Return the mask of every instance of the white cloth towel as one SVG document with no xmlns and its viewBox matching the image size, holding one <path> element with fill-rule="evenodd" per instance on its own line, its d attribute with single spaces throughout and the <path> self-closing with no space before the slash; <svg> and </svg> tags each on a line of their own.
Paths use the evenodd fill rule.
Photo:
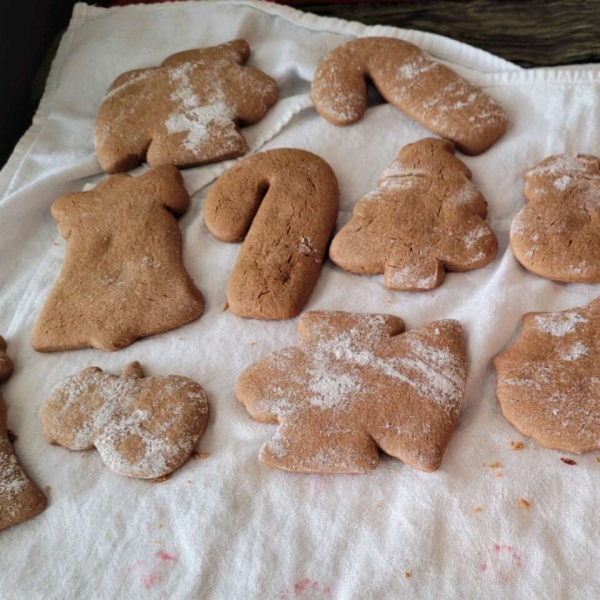
<svg viewBox="0 0 600 600">
<path fill-rule="evenodd" d="M 525 70 L 476 49 L 432 34 L 325 19 L 269 4 L 243 0 L 227 0 L 102 9 L 79 4 L 61 44 L 35 122 L 0 175 L 0 330 L 7 338 L 17 371 L 2 389 L 9 408 L 9 426 L 18 432 L 17 454 L 40 487 L 48 486 L 49 506 L 37 519 L 0 533 L 0 597 L 54 600 L 89 598 L 299 599 L 496 598 L 597 598 L 600 585 L 598 554 L 600 471 L 597 452 L 576 458 L 576 467 L 560 461 L 562 455 L 521 437 L 502 417 L 495 398 L 496 378 L 489 361 L 513 338 L 524 312 L 563 309 L 584 304 L 599 294 L 599 285 L 564 285 L 539 278 L 519 267 L 508 246 L 509 223 L 523 202 L 523 171 L 550 154 L 568 152 L 598 154 L 600 70 L 595 66 Z M 240 319 L 222 309 L 228 277 L 239 246 L 217 242 L 202 223 L 202 204 L 209 185 L 232 161 L 188 170 L 183 174 L 194 203 L 182 220 L 185 265 L 206 298 L 206 312 L 198 321 L 169 333 L 142 340 L 115 354 L 89 350 L 41 355 L 28 343 L 32 325 L 60 269 L 65 247 L 48 210 L 51 202 L 63 193 L 97 182 L 101 177 L 93 146 L 93 121 L 107 86 L 124 70 L 155 65 L 170 53 L 245 37 L 252 49 L 251 63 L 279 81 L 281 99 L 262 122 L 244 131 L 253 150 L 293 146 L 314 152 L 332 164 L 341 185 L 340 226 L 403 145 L 430 134 L 387 104 L 374 105 L 358 125 L 338 129 L 318 116 L 309 101 L 310 78 L 318 61 L 331 49 L 354 36 L 385 35 L 410 40 L 488 92 L 507 110 L 511 123 L 505 136 L 483 156 L 462 157 L 489 203 L 489 220 L 499 239 L 501 251 L 490 266 L 473 272 L 449 274 L 439 290 L 417 294 L 393 292 L 384 288 L 380 277 L 354 276 L 326 263 L 307 308 L 392 313 L 404 318 L 409 329 L 443 317 L 461 320 L 469 342 L 469 378 L 460 424 L 438 473 L 422 473 L 385 456 L 376 472 L 359 476 L 296 475 L 270 470 L 257 461 L 259 446 L 273 435 L 276 427 L 254 422 L 232 394 L 238 372 L 268 352 L 297 343 L 296 321 L 266 322 Z M 162 484 L 124 479 L 108 471 L 96 453 L 73 453 L 44 443 L 37 412 L 56 382 L 92 364 L 117 373 L 128 361 L 139 360 L 150 375 L 177 373 L 198 380 L 209 393 L 213 413 L 199 449 L 210 457 L 191 461 Z M 514 452 L 509 441 L 524 441 L 525 449 Z M 519 497 L 531 503 L 529 510 L 519 507 Z"/>
</svg>

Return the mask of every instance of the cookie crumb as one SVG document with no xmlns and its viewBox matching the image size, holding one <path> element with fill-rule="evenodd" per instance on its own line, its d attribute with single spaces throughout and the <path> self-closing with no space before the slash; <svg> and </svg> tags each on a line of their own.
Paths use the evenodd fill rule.
<svg viewBox="0 0 600 600">
<path fill-rule="evenodd" d="M 222 307 L 222 312 L 226 312 L 229 308 L 229 306 L 228 302 L 225 302 Z"/>
<path fill-rule="evenodd" d="M 190 484 L 192 483 L 192 480 L 187 480 L 187 483 Z"/>
<path fill-rule="evenodd" d="M 524 447 L 524 443 L 519 441 L 519 442 L 510 441 L 510 444 L 512 448 L 512 450 L 518 451 L 523 449 Z"/>
<path fill-rule="evenodd" d="M 157 522 L 157 528 L 162 528 L 164 527 L 163 523 L 159 522 L 158 524 Z"/>
<path fill-rule="evenodd" d="M 375 508 L 379 509 L 381 508 L 381 504 L 382 503 L 378 502 L 374 504 Z"/>
<path fill-rule="evenodd" d="M 404 574 L 405 578 L 410 578 L 412 576 L 411 572 L 405 572 Z"/>
<path fill-rule="evenodd" d="M 525 509 L 529 509 L 531 505 L 528 501 L 523 498 L 519 498 L 518 501 L 518 503 L 520 507 Z"/>
<path fill-rule="evenodd" d="M 490 464 L 489 465 L 490 468 L 495 469 L 503 468 L 505 466 L 501 463 L 499 462 L 495 462 Z"/>
<path fill-rule="evenodd" d="M 560 460 L 566 464 L 571 465 L 576 465 L 579 464 L 575 461 L 569 458 L 561 457 Z"/>
<path fill-rule="evenodd" d="M 256 342 L 251 342 L 250 341 L 249 346 L 254 347 L 256 344 Z"/>
<path fill-rule="evenodd" d="M 168 479 L 169 478 L 165 475 L 160 477 L 159 477 L 149 480 L 153 483 L 163 483 L 167 481 Z"/>
<path fill-rule="evenodd" d="M 596 457 L 596 461 L 600 463 L 600 457 Z"/>
<path fill-rule="evenodd" d="M 473 509 L 473 513 L 482 513 L 483 511 L 482 507 L 476 507 Z"/>
<path fill-rule="evenodd" d="M 44 489 L 44 491 L 47 495 L 48 494 L 51 492 L 52 488 L 50 485 L 46 485 Z"/>
<path fill-rule="evenodd" d="M 11 444 L 15 443 L 19 439 L 17 434 L 12 430 L 8 429 L 7 432 L 9 441 Z"/>
<path fill-rule="evenodd" d="M 496 471 L 495 476 L 496 478 L 500 478 L 503 477 L 503 473 L 500 471 Z"/>
<path fill-rule="evenodd" d="M 197 460 L 205 459 L 209 457 L 210 455 L 209 453 L 203 452 L 194 451 L 191 456 L 192 459 Z"/>
</svg>

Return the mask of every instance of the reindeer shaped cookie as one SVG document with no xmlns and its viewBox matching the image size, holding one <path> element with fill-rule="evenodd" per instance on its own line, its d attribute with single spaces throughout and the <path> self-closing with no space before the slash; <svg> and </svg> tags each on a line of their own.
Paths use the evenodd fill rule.
<svg viewBox="0 0 600 600">
<path fill-rule="evenodd" d="M 150 165 L 173 164 L 179 167 L 188 167 L 240 156 L 248 150 L 247 143 L 237 126 L 259 122 L 278 98 L 277 83 L 260 71 L 244 65 L 250 54 L 250 48 L 245 40 L 236 40 L 219 46 L 181 52 L 168 57 L 160 67 L 135 70 L 122 74 L 112 85 L 104 99 L 96 119 L 95 134 L 97 156 L 103 170 L 112 173 L 130 170 L 146 158 Z"/>
<path fill-rule="evenodd" d="M 269 466 L 289 471 L 328 473 L 361 473 L 374 469 L 379 461 L 378 448 L 418 469 L 432 472 L 440 467 L 443 454 L 457 425 L 466 377 L 466 350 L 460 325 L 455 321 L 447 320 L 434 322 L 404 334 L 404 321 L 392 315 L 313 311 L 299 318 L 300 345 L 274 352 L 244 370 L 236 383 L 236 395 L 254 419 L 268 423 L 279 423 L 274 439 L 263 445 L 258 458 Z"/>
<path fill-rule="evenodd" d="M 378 182 L 378 189 L 363 197 L 355 206 L 351 220 L 337 233 L 330 247 L 330 258 L 341 268 L 359 274 L 384 274 L 384 285 L 393 290 L 421 291 L 434 289 L 442 283 L 446 271 L 467 271 L 485 266 L 493 259 L 497 251 L 497 239 L 485 219 L 487 212 L 487 202 L 471 181 L 471 172 L 464 163 L 454 156 L 454 146 L 450 142 L 428 138 L 403 147 L 397 158 L 382 174 Z"/>
</svg>

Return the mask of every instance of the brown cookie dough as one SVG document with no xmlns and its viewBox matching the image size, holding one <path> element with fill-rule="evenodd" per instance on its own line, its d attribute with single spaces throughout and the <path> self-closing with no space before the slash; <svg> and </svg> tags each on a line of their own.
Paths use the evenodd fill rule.
<svg viewBox="0 0 600 600">
<path fill-rule="evenodd" d="M 13 370 L 13 365 L 12 361 L 8 355 L 6 354 L 7 346 L 5 339 L 0 335 L 0 382 L 5 380 L 12 374 Z"/>
<path fill-rule="evenodd" d="M 311 88 L 311 97 L 319 114 L 335 125 L 348 125 L 360 120 L 367 109 L 367 81 L 372 82 L 385 100 L 431 131 L 451 141 L 462 151 L 468 154 L 480 154 L 493 145 L 505 132 L 508 122 L 506 114 L 499 105 L 482 91 L 449 69 L 431 60 L 417 46 L 397 39 L 381 37 L 367 37 L 348 42 L 330 52 L 317 66 Z"/>
<path fill-rule="evenodd" d="M 173 164 L 180 167 L 189 167 L 240 156 L 248 150 L 247 142 L 239 130 L 239 126 L 256 123 L 262 119 L 279 96 L 276 82 L 259 70 L 244 65 L 250 54 L 250 48 L 245 40 L 236 40 L 218 46 L 181 52 L 170 56 L 158 67 L 129 71 L 117 78 L 110 88 L 102 103 L 96 120 L 95 137 L 97 155 L 102 169 L 109 173 L 127 171 L 146 159 L 150 165 Z"/>
<path fill-rule="evenodd" d="M 31 342 L 36 350 L 46 352 L 92 347 L 110 351 L 125 347 L 139 338 L 171 330 L 197 319 L 203 313 L 203 299 L 184 267 L 181 254 L 181 234 L 176 218 L 188 210 L 190 199 L 179 172 L 175 167 L 167 165 L 150 170 L 138 177 L 117 175 L 106 178 L 90 191 L 64 195 L 53 203 L 51 209 L 62 237 L 68 240 L 67 253 L 63 267 L 35 325 Z"/>
<path fill-rule="evenodd" d="M 598 359 L 600 348 L 600 297 L 586 306 L 553 313 L 528 313 L 523 318 L 523 327 L 520 337 L 509 348 L 493 360 L 498 376 L 497 395 L 504 417 L 524 435 L 530 436 L 547 448 L 579 453 L 600 449 L 600 363 Z"/>
<path fill-rule="evenodd" d="M 466 350 L 459 322 L 449 320 L 438 321 L 405 333 L 402 319 L 391 315 L 313 311 L 301 316 L 298 325 L 301 341 L 299 345 L 271 353 L 243 371 L 236 384 L 236 395 L 255 420 L 279 425 L 275 436 L 261 448 L 259 459 L 268 466 L 289 471 L 327 473 L 361 473 L 374 469 L 379 461 L 378 448 L 416 468 L 426 471 L 436 471 L 440 466 L 443 454 L 457 425 L 466 377 Z"/>
<path fill-rule="evenodd" d="M 188 378 L 174 375 L 146 378 L 140 364 L 135 362 L 124 367 L 121 377 L 109 374 L 96 367 L 89 367 L 77 375 L 69 377 L 56 385 L 40 413 L 45 438 L 49 443 L 60 445 L 71 450 L 89 450 L 95 447 L 108 468 L 120 475 L 135 478 L 150 479 L 168 475 L 187 461 L 205 430 L 209 414 L 209 406 L 206 394 L 199 384 Z"/>
<path fill-rule="evenodd" d="M 472 173 L 455 155 L 452 142 L 427 138 L 402 148 L 396 159 L 382 174 L 378 182 L 378 189 L 363 197 L 354 208 L 352 219 L 337 233 L 330 247 L 330 258 L 343 269 L 360 274 L 384 274 L 384 283 L 389 289 L 409 291 L 431 290 L 439 286 L 444 279 L 445 271 L 465 271 L 483 267 L 492 261 L 497 251 L 497 239 L 485 219 L 487 212 L 487 202 L 471 181 Z"/>
<path fill-rule="evenodd" d="M 528 270 L 543 277 L 564 282 L 600 283 L 600 158 L 587 155 L 558 155 L 547 158 L 525 173 L 525 195 L 527 203 L 514 218 L 511 228 L 510 241 L 515 257 Z"/>
<path fill-rule="evenodd" d="M 224 173 L 211 188 L 204 204 L 204 216 L 207 227 L 215 237 L 224 242 L 244 241 L 228 284 L 227 301 L 232 312 L 241 317 L 264 319 L 285 319 L 297 316 L 307 302 L 319 276 L 329 240 L 336 222 L 339 203 L 339 192 L 337 180 L 331 167 L 321 158 L 309 152 L 296 149 L 278 149 L 261 153 L 245 159 Z"/>
</svg>

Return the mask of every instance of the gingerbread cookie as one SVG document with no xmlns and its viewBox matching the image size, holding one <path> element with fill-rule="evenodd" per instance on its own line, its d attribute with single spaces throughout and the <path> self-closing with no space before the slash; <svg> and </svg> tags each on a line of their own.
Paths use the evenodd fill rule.
<svg viewBox="0 0 600 600">
<path fill-rule="evenodd" d="M 397 39 L 381 37 L 369 37 L 350 41 L 334 49 L 317 66 L 311 88 L 311 97 L 319 114 L 332 123 L 338 125 L 348 125 L 360 120 L 367 109 L 367 81 L 372 82 L 385 100 L 431 131 L 451 141 L 462 151 L 468 154 L 480 154 L 493 145 L 505 132 L 508 122 L 506 114 L 496 102 L 479 89 L 449 69 L 429 59 L 417 46 Z"/>
<path fill-rule="evenodd" d="M 187 461 L 205 430 L 209 414 L 209 404 L 203 388 L 191 379 L 175 375 L 146 378 L 140 364 L 135 361 L 124 368 L 121 377 L 109 374 L 96 367 L 90 367 L 56 385 L 40 413 L 45 438 L 49 443 L 60 445 L 71 450 L 89 450 L 95 447 L 108 468 L 120 475 L 134 478 L 151 479 L 169 474 Z"/>
<path fill-rule="evenodd" d="M 508 349 L 495 358 L 494 365 L 498 375 L 497 395 L 504 417 L 524 435 L 530 436 L 547 448 L 579 453 L 600 449 L 600 365 L 598 358 L 600 347 L 600 297 L 586 306 L 553 313 L 529 313 L 524 316 L 522 334 Z"/>
<path fill-rule="evenodd" d="M 13 364 L 11 359 L 6 353 L 7 346 L 6 342 L 2 336 L 0 336 L 0 382 L 5 380 L 12 374 L 13 370 Z"/>
<path fill-rule="evenodd" d="M 250 56 L 249 45 L 243 40 L 236 40 L 218 46 L 181 52 L 170 56 L 158 67 L 129 71 L 117 78 L 104 98 L 96 120 L 95 137 L 97 156 L 103 170 L 112 173 L 130 170 L 145 159 L 150 165 L 173 164 L 180 167 L 189 167 L 240 156 L 248 150 L 247 142 L 239 130 L 239 126 L 256 123 L 262 119 L 279 96 L 276 82 L 259 70 L 244 65 Z"/>
<path fill-rule="evenodd" d="M 600 283 L 600 158 L 586 155 L 559 155 L 549 157 L 525 173 L 525 195 L 527 203 L 516 216 L 511 226 L 510 243 L 517 260 L 528 270 L 543 277 L 564 282 Z"/>
<path fill-rule="evenodd" d="M 497 239 L 485 219 L 487 212 L 487 202 L 471 181 L 472 173 L 455 155 L 452 142 L 427 138 L 403 147 L 397 158 L 382 174 L 378 182 L 378 189 L 363 197 L 355 206 L 351 220 L 336 234 L 330 249 L 330 258 L 343 269 L 360 274 L 384 274 L 384 285 L 393 290 L 416 291 L 430 290 L 439 286 L 444 279 L 445 271 L 465 271 L 483 267 L 492 261 L 497 251 Z"/>
<path fill-rule="evenodd" d="M 279 425 L 275 436 L 261 448 L 259 459 L 268 466 L 289 471 L 327 473 L 361 473 L 374 469 L 379 461 L 378 448 L 416 468 L 427 471 L 438 470 L 443 454 L 457 425 L 466 377 L 466 351 L 460 323 L 449 320 L 434 322 L 404 334 L 404 321 L 392 315 L 313 311 L 300 316 L 298 325 L 302 344 L 272 353 L 244 370 L 236 383 L 236 395 L 255 420 Z"/>
<path fill-rule="evenodd" d="M 43 511 L 46 505 L 46 499 L 44 495 L 23 470 L 17 460 L 11 444 L 7 427 L 6 409 L 3 398 L 0 392 L 0 531 L 9 527 L 33 518 Z M 12 362 L 5 352 L 7 347 L 4 338 L 0 337 L 0 381 L 7 379 L 12 372 L 13 366 Z"/>
<path fill-rule="evenodd" d="M 307 302 L 319 276 L 329 240 L 336 222 L 339 203 L 339 192 L 337 180 L 332 169 L 324 160 L 309 152 L 295 149 L 278 149 L 261 153 L 245 159 L 230 169 L 218 179 L 209 192 L 204 205 L 204 216 L 207 227 L 219 240 L 227 242 L 244 241 L 228 284 L 227 297 L 229 307 L 237 316 L 262 319 L 285 319 L 297 316 Z"/>
<path fill-rule="evenodd" d="M 62 196 L 51 205 L 52 214 L 58 225 L 60 234 L 68 241 L 67 253 L 63 267 L 35 325 L 31 343 L 37 351 L 47 352 L 90 347 L 106 350 L 118 350 L 143 337 L 171 330 L 197 319 L 203 312 L 203 295 L 196 289 L 183 264 L 181 253 L 181 235 L 176 218 L 189 208 L 190 199 L 178 170 L 171 165 L 152 169 L 138 177 L 119 175 L 108 177 L 90 191 Z"/>
</svg>

